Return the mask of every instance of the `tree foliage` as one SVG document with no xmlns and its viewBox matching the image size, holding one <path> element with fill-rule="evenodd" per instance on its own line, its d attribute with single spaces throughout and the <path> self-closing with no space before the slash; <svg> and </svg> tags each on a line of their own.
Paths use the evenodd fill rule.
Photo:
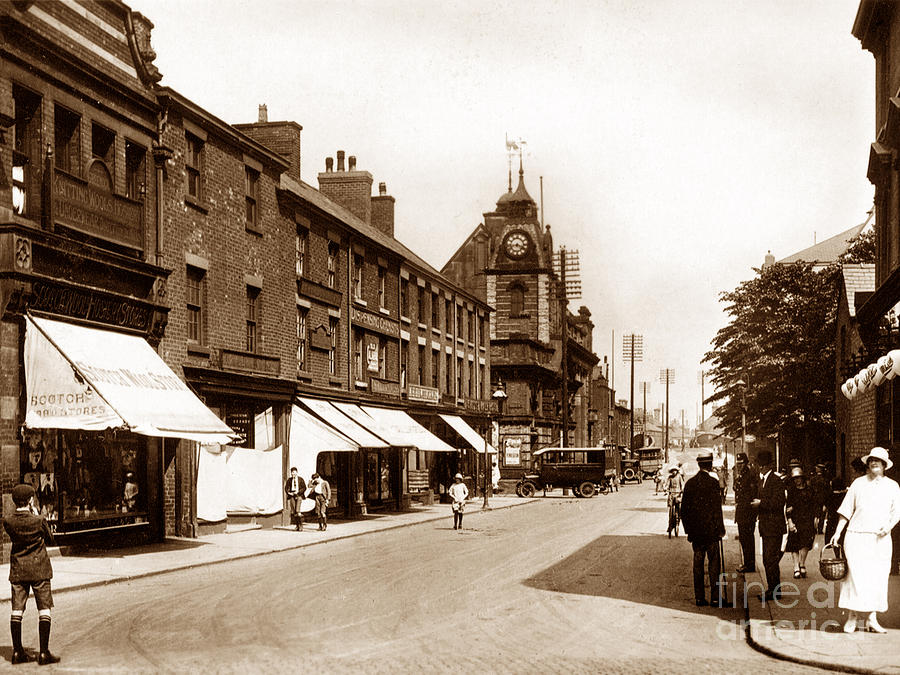
<svg viewBox="0 0 900 675">
<path fill-rule="evenodd" d="M 863 231 L 850 241 L 847 251 L 839 257 L 839 262 L 844 264 L 857 263 L 874 263 L 876 260 L 876 239 L 874 227 Z"/>
<path fill-rule="evenodd" d="M 837 291 L 838 265 L 817 272 L 810 263 L 787 264 L 758 269 L 755 277 L 720 295 L 720 301 L 727 303 L 726 312 L 730 317 L 730 323 L 719 331 L 712 342 L 713 347 L 705 356 L 716 391 L 706 402 L 723 402 L 717 413 L 724 431 L 733 436 L 741 435 L 742 400 L 746 408 L 748 433 L 764 436 L 772 433 L 805 431 L 828 435 L 834 423 L 834 328 Z"/>
</svg>

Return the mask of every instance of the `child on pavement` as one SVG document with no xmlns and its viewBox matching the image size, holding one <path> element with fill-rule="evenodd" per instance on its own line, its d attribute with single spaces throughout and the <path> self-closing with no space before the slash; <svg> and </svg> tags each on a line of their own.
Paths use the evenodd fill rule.
<svg viewBox="0 0 900 675">
<path fill-rule="evenodd" d="M 38 664 L 43 665 L 57 663 L 60 659 L 49 652 L 52 601 L 51 588 L 52 569 L 46 543 L 54 544 L 52 534 L 45 519 L 36 514 L 34 503 L 35 490 L 31 485 L 19 484 L 12 489 L 12 498 L 16 508 L 14 513 L 3 519 L 3 526 L 12 542 L 10 556 L 11 610 L 10 627 L 13 645 L 12 664 L 19 664 L 30 660 L 23 649 L 21 633 L 23 616 L 29 592 L 33 590 L 39 614 L 39 649 Z"/>
<path fill-rule="evenodd" d="M 463 481 L 463 476 L 458 472 L 454 478 L 454 482 L 449 489 L 449 494 L 452 501 L 452 510 L 454 518 L 454 530 L 462 529 L 462 522 L 465 505 L 469 493 L 467 487 Z"/>
</svg>

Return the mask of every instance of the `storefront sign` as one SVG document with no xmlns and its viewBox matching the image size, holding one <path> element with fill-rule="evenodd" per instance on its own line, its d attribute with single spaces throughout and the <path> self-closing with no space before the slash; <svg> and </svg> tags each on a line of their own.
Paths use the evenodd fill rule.
<svg viewBox="0 0 900 675">
<path fill-rule="evenodd" d="M 150 306 L 112 296 L 98 291 L 68 287 L 48 282 L 39 281 L 33 284 L 32 295 L 29 300 L 29 307 L 34 310 L 78 318 L 83 320 L 117 326 L 143 332 L 150 330 L 153 311 Z"/>
<path fill-rule="evenodd" d="M 143 204 L 131 200 L 90 184 L 56 169 L 53 178 L 53 212 L 55 220 L 68 227 L 97 237 L 133 248 L 143 249 Z"/>
<path fill-rule="evenodd" d="M 464 406 L 466 410 L 473 412 L 485 414 L 497 414 L 498 410 L 497 403 L 493 400 L 476 399 L 466 397 L 464 400 Z"/>
<path fill-rule="evenodd" d="M 436 388 L 413 384 L 408 384 L 408 400 L 436 404 L 440 402 L 440 394 L 438 389 Z"/>
<path fill-rule="evenodd" d="M 399 397 L 400 393 L 400 387 L 398 382 L 372 377 L 374 378 L 370 378 L 370 391 L 374 394 L 395 397 Z"/>
<path fill-rule="evenodd" d="M 504 464 L 507 466 L 519 466 L 521 462 L 521 457 L 520 453 L 522 440 L 518 439 L 506 438 L 504 444 Z"/>
<path fill-rule="evenodd" d="M 322 285 L 304 278 L 298 280 L 298 294 L 334 307 L 340 307 L 342 295 L 339 291 Z"/>
<path fill-rule="evenodd" d="M 351 319 L 353 323 L 364 327 L 371 330 L 396 337 L 399 333 L 399 322 L 382 315 L 362 310 L 355 307 L 351 307 Z"/>
<path fill-rule="evenodd" d="M 278 377 L 280 370 L 280 358 L 233 350 L 222 349 L 220 354 L 221 358 L 220 365 L 223 370 L 242 371 Z"/>
<path fill-rule="evenodd" d="M 310 331 L 309 335 L 310 339 L 310 344 L 313 349 L 325 351 L 330 351 L 332 346 L 332 336 L 324 325 L 322 325 Z"/>
</svg>

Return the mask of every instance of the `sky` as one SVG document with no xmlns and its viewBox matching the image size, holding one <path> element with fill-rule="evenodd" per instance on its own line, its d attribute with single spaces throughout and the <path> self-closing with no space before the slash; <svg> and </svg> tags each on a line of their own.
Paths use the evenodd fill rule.
<svg viewBox="0 0 900 675">
<path fill-rule="evenodd" d="M 570 307 L 588 306 L 594 323 L 594 352 L 612 361 L 617 398 L 629 398 L 629 367 L 622 359 L 623 334 L 643 335 L 643 360 L 635 365 L 635 407 L 642 407 L 639 382 L 649 381 L 648 409 L 666 400 L 660 369 L 675 370 L 669 394 L 671 417 L 695 423 L 700 413 L 702 359 L 717 331 L 728 321 L 718 296 L 751 277 L 769 249 L 778 260 L 864 221 L 875 194 L 866 177 L 869 144 L 875 140 L 874 59 L 850 33 L 860 0 L 401 0 L 125 0 L 153 22 L 152 42 L 163 82 L 229 123 L 256 122 L 259 103 L 267 104 L 269 120 L 294 120 L 303 126 L 301 177 L 314 187 L 328 157 L 343 149 L 396 199 L 395 236 L 439 270 L 507 189 L 506 138 L 525 140 L 524 183 L 551 226 L 555 245 L 580 251 L 582 294 Z"/>
</svg>

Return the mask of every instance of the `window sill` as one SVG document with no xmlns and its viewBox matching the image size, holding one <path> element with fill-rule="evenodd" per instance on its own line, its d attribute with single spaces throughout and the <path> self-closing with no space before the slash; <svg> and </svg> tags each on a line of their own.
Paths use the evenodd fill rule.
<svg viewBox="0 0 900 675">
<path fill-rule="evenodd" d="M 307 371 L 303 370 L 298 370 L 297 375 L 297 379 L 306 382 L 311 382 L 313 378 L 311 373 Z"/>
<path fill-rule="evenodd" d="M 368 385 L 366 381 L 355 380 L 354 384 L 357 389 L 368 389 Z"/>
<path fill-rule="evenodd" d="M 262 237 L 264 233 L 262 229 L 257 225 L 245 222 L 245 231 L 251 234 Z"/>
<path fill-rule="evenodd" d="M 419 322 L 417 325 L 420 331 L 427 331 L 427 325 L 423 323 Z"/>
<path fill-rule="evenodd" d="M 465 341 L 463 338 L 459 337 L 457 339 L 457 344 L 465 346 Z"/>
<path fill-rule="evenodd" d="M 380 313 L 386 316 L 391 316 L 391 311 L 388 309 L 384 307 L 380 307 L 379 310 Z"/>
<path fill-rule="evenodd" d="M 411 325 L 411 319 L 405 316 L 401 315 L 400 317 L 400 321 L 408 325 Z"/>
<path fill-rule="evenodd" d="M 446 339 L 452 342 L 453 340 L 453 334 L 448 332 L 445 334 Z"/>
<path fill-rule="evenodd" d="M 208 208 L 203 205 L 200 200 L 185 193 L 184 198 L 184 204 L 191 207 L 205 215 L 208 215 Z"/>
<path fill-rule="evenodd" d="M 468 342 L 467 345 L 469 349 L 473 349 L 475 348 L 475 344 L 472 342 Z"/>
<path fill-rule="evenodd" d="M 367 302 L 364 300 L 358 297 L 354 297 L 353 299 L 353 303 L 367 308 Z"/>
<path fill-rule="evenodd" d="M 435 335 L 440 336 L 441 334 L 441 333 L 440 329 L 432 328 L 432 333 Z"/>
<path fill-rule="evenodd" d="M 194 344 L 188 343 L 187 348 L 187 353 L 192 356 L 198 356 L 202 357 L 209 358 L 211 354 L 210 348 L 198 344 Z"/>
<path fill-rule="evenodd" d="M 338 378 L 333 376 L 329 376 L 329 386 L 343 387 L 344 382 L 342 378 Z"/>
</svg>

